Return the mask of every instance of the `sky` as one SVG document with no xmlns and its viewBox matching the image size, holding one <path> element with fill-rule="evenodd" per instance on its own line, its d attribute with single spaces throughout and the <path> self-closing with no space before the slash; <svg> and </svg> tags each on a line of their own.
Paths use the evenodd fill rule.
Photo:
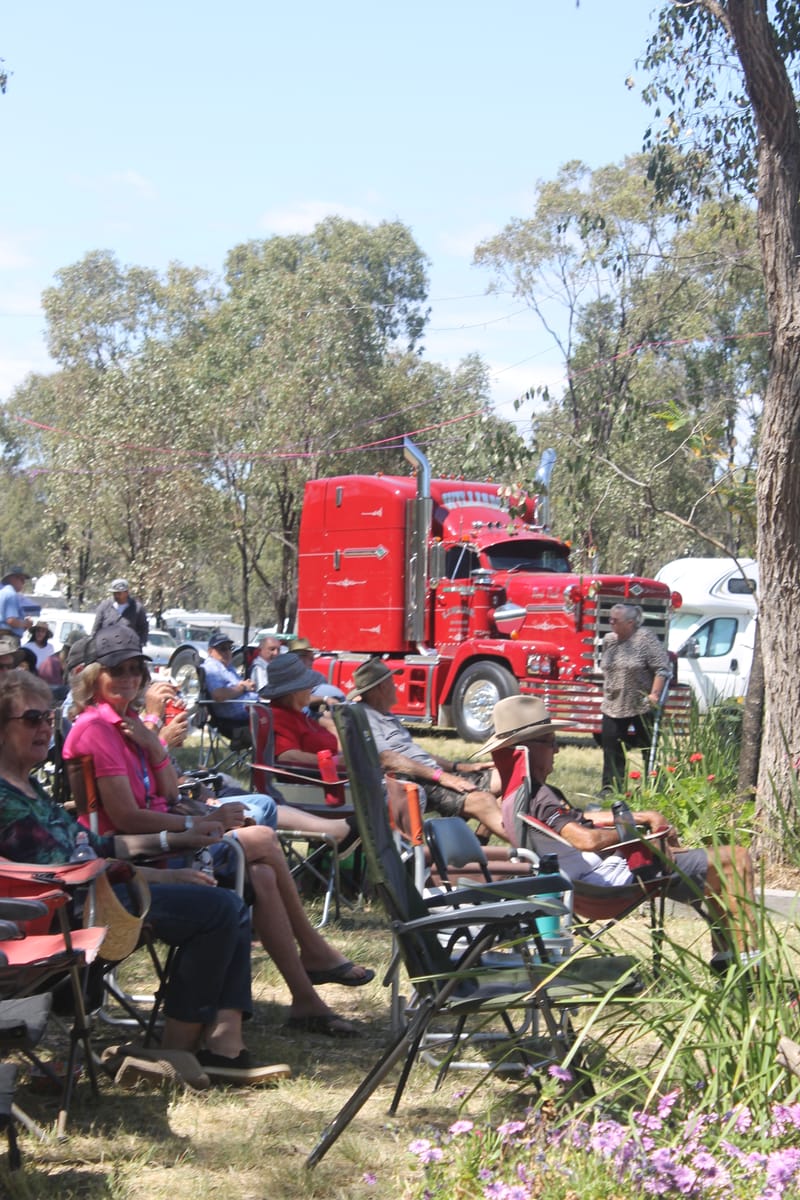
<svg viewBox="0 0 800 1200">
<path fill-rule="evenodd" d="M 511 295 L 486 295 L 490 274 L 471 265 L 476 244 L 532 211 L 536 187 L 572 158 L 596 168 L 639 150 L 652 115 L 640 99 L 641 82 L 635 64 L 654 25 L 649 0 L 457 0 L 408 0 L 398 7 L 359 0 L 294 4 L 272 0 L 140 0 L 136 5 L 94 0 L 43 0 L 5 5 L 0 22 L 0 53 L 10 77 L 6 96 L 0 96 L 0 401 L 30 373 L 54 370 L 46 349 L 40 297 L 57 272 L 95 249 L 111 250 L 122 264 L 164 269 L 173 260 L 221 274 L 229 249 L 251 239 L 308 231 L 330 212 L 367 223 L 398 219 L 408 226 L 429 261 L 431 319 L 425 338 L 426 357 L 454 368 L 467 353 L 479 353 L 488 365 L 495 408 L 511 416 L 515 397 L 540 384 L 558 385 L 564 366 L 531 312 Z"/>
</svg>

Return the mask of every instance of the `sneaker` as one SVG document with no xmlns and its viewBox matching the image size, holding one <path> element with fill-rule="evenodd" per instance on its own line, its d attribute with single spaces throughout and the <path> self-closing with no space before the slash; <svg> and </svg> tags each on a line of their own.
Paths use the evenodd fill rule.
<svg viewBox="0 0 800 1200">
<path fill-rule="evenodd" d="M 201 1066 L 212 1082 L 228 1083 L 241 1086 L 254 1086 L 271 1083 L 290 1078 L 292 1073 L 289 1064 L 277 1064 L 260 1066 L 253 1063 L 250 1053 L 244 1048 L 236 1057 L 221 1056 L 208 1050 L 198 1050 L 196 1057 Z"/>
</svg>

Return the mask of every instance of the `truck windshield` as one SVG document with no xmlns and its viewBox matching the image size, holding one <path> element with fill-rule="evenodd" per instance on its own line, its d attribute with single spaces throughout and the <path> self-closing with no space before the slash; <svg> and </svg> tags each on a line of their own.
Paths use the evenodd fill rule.
<svg viewBox="0 0 800 1200">
<path fill-rule="evenodd" d="M 535 541 L 518 541 L 514 540 L 485 547 L 484 553 L 492 569 L 510 571 L 570 573 L 570 568 L 567 547 L 551 543 L 542 543 Z"/>
</svg>

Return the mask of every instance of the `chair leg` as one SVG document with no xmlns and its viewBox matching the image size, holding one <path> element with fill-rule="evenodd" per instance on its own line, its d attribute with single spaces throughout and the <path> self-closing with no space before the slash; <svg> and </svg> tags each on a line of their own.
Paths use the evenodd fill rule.
<svg viewBox="0 0 800 1200">
<path fill-rule="evenodd" d="M 433 1014 L 433 1007 L 427 1000 L 411 1024 L 420 1026 L 409 1038 L 409 1031 L 403 1031 L 394 1040 L 342 1107 L 336 1117 L 326 1128 L 306 1161 L 306 1168 L 313 1168 L 324 1156 L 394 1066 L 404 1054 L 415 1054 L 425 1028 Z M 404 1070 L 406 1078 L 408 1072 Z"/>
</svg>

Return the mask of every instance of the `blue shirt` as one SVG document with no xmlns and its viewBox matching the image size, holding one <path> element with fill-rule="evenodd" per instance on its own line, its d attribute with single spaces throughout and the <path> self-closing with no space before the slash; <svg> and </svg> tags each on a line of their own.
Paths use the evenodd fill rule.
<svg viewBox="0 0 800 1200">
<path fill-rule="evenodd" d="M 19 627 L 14 628 L 8 625 L 8 617 L 24 619 L 25 615 L 21 594 L 9 583 L 0 587 L 0 631 L 8 633 L 18 638 L 25 631 Z"/>
<path fill-rule="evenodd" d="M 210 656 L 203 663 L 207 689 L 210 694 L 219 688 L 237 687 L 242 681 L 235 669 L 227 666 L 217 658 Z M 223 720 L 243 723 L 249 720 L 249 709 L 243 700 L 258 701 L 257 692 L 247 691 L 240 698 L 212 703 L 211 708 L 213 715 Z"/>
</svg>

